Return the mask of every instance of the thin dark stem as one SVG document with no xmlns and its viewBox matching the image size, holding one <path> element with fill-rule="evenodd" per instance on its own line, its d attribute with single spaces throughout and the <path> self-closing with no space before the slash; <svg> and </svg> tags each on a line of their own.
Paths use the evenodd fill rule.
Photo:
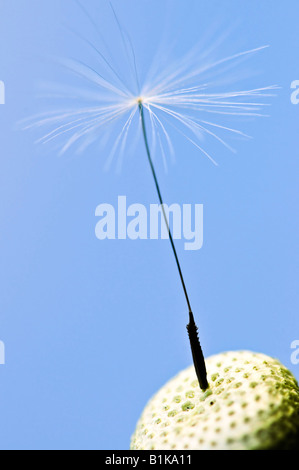
<svg viewBox="0 0 299 470">
<path fill-rule="evenodd" d="M 148 159 L 154 180 L 163 215 L 169 236 L 169 238 L 179 274 L 189 311 L 189 324 L 187 325 L 187 329 L 190 341 L 193 360 L 200 387 L 204 390 L 208 388 L 207 376 L 204 358 L 198 337 L 198 329 L 195 323 L 187 290 L 182 271 L 172 235 L 166 213 L 154 165 L 152 159 L 147 136 L 143 105 L 141 99 L 139 102 L 139 107 L 141 119 L 143 135 Z"/>
<path fill-rule="evenodd" d="M 143 134 L 147 153 L 148 158 L 155 184 L 161 206 L 169 237 L 172 248 L 176 262 L 185 296 L 187 303 L 189 311 L 191 311 L 191 306 L 185 283 L 182 272 L 177 253 L 173 239 L 168 220 L 166 214 L 162 197 L 154 166 L 153 163 L 150 152 L 147 136 L 144 115 L 143 106 L 140 102 L 139 106 L 141 115 L 142 125 Z"/>
</svg>

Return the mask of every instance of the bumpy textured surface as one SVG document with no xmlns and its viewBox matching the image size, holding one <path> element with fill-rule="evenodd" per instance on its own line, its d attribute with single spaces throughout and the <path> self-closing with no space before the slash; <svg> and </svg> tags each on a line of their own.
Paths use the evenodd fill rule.
<svg viewBox="0 0 299 470">
<path fill-rule="evenodd" d="M 299 390 L 297 382 L 289 370 L 278 361 L 265 355 L 246 351 L 224 353 L 210 357 L 206 361 L 208 375 L 209 389 L 204 392 L 200 390 L 193 366 L 183 371 L 165 385 L 152 399 L 146 407 L 139 421 L 131 442 L 132 450 L 256 450 L 299 450 Z"/>
</svg>

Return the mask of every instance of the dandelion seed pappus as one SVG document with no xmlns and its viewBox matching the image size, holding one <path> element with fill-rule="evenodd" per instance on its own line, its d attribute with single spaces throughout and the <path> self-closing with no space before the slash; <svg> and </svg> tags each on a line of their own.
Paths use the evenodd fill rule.
<svg viewBox="0 0 299 470">
<path fill-rule="evenodd" d="M 141 126 L 142 122 L 141 111 L 148 127 L 147 138 L 152 156 L 159 155 L 166 170 L 169 163 L 169 155 L 173 160 L 175 149 L 172 133 L 179 135 L 202 155 L 217 166 L 218 162 L 207 146 L 213 141 L 232 152 L 236 152 L 225 135 L 240 139 L 252 138 L 235 125 L 237 120 L 241 121 L 266 115 L 263 111 L 270 105 L 264 101 L 272 96 L 277 86 L 244 87 L 233 88 L 226 69 L 238 70 L 239 61 L 249 60 L 255 55 L 263 52 L 269 46 L 263 46 L 241 51 L 233 52 L 227 56 L 221 57 L 221 51 L 211 53 L 201 50 L 199 44 L 182 54 L 179 59 L 164 58 L 163 67 L 159 63 L 159 58 L 155 57 L 148 65 L 148 69 L 140 72 L 134 45 L 127 32 L 120 23 L 111 4 L 119 32 L 120 46 L 125 57 L 127 70 L 119 70 L 110 53 L 105 50 L 106 46 L 96 24 L 91 23 L 98 36 L 98 44 L 86 38 L 78 37 L 97 58 L 97 64 L 93 65 L 78 59 L 61 58 L 56 59 L 63 70 L 80 80 L 78 85 L 65 87 L 53 84 L 53 94 L 58 93 L 57 98 L 69 99 L 72 106 L 43 113 L 26 121 L 24 129 L 47 128 L 46 132 L 35 141 L 46 145 L 56 141 L 60 155 L 75 148 L 79 153 L 83 153 L 95 142 L 106 148 L 110 145 L 105 163 L 105 169 L 109 170 L 116 159 L 119 172 L 122 168 L 124 157 L 131 143 L 133 151 L 136 146 L 137 137 L 142 138 Z M 238 81 L 236 71 L 232 81 Z"/>
</svg>

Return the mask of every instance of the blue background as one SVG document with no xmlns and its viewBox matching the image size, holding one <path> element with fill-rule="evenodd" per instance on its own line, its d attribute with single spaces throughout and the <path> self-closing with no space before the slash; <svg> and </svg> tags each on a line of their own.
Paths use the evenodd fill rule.
<svg viewBox="0 0 299 470">
<path fill-rule="evenodd" d="M 53 102 L 39 97 L 39 84 L 44 80 L 68 84 L 73 80 L 51 57 L 72 57 L 94 65 L 94 52 L 70 31 L 70 27 L 96 45 L 99 39 L 81 8 L 73 0 L 0 0 L 0 79 L 6 84 L 6 105 L 0 107 L 1 156 L 0 161 L 0 287 L 0 338 L 6 346 L 6 366 L 0 366 L 0 449 L 127 449 L 137 420 L 148 399 L 171 377 L 192 363 L 185 328 L 189 317 L 168 241 L 98 241 L 95 236 L 95 209 L 99 203 L 116 204 L 118 195 L 126 195 L 129 203 L 155 204 L 156 196 L 141 140 L 134 153 L 128 150 L 121 173 L 102 171 L 109 152 L 94 145 L 80 155 L 72 151 L 60 157 L 54 143 L 45 146 L 33 144 L 42 131 L 23 132 L 17 123 L 22 119 L 50 108 Z M 206 356 L 226 350 L 249 349 L 278 357 L 299 379 L 299 365 L 291 364 L 291 341 L 298 339 L 298 125 L 299 107 L 290 104 L 290 83 L 299 78 L 298 49 L 298 0 L 276 1 L 246 0 L 208 1 L 114 0 L 113 4 L 121 22 L 129 33 L 136 48 L 137 63 L 142 77 L 166 29 L 168 37 L 178 40 L 173 56 L 182 54 L 216 23 L 221 32 L 233 26 L 232 34 L 219 47 L 219 58 L 241 51 L 269 44 L 270 48 L 251 58 L 243 68 L 253 76 L 240 88 L 279 85 L 277 96 L 271 100 L 270 117 L 251 119 L 238 126 L 255 139 L 234 141 L 236 155 L 210 141 L 205 144 L 219 164 L 217 168 L 179 135 L 172 135 L 176 151 L 176 164 L 170 164 L 166 174 L 161 159 L 155 159 L 165 202 L 204 204 L 204 247 L 198 252 L 184 252 L 182 240 L 177 245 L 201 339 Z M 124 60 L 114 19 L 108 3 L 103 0 L 85 0 L 84 4 L 101 31 L 116 59 Z"/>
</svg>

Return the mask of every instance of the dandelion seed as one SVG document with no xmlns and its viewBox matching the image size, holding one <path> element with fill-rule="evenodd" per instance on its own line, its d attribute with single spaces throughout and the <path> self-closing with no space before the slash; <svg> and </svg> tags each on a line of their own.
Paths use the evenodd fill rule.
<svg viewBox="0 0 299 470">
<path fill-rule="evenodd" d="M 82 79 L 82 88 L 59 89 L 58 96 L 76 100 L 92 101 L 93 105 L 89 107 L 79 107 L 53 112 L 49 115 L 35 116 L 24 128 L 47 127 L 51 128 L 48 133 L 38 139 L 36 143 L 46 143 L 63 136 L 65 141 L 61 148 L 62 154 L 80 141 L 86 141 L 80 146 L 85 149 L 93 142 L 100 139 L 104 128 L 123 122 L 117 139 L 118 143 L 110 154 L 106 168 L 112 164 L 111 154 L 123 156 L 126 147 L 124 143 L 130 134 L 139 103 L 142 104 L 149 120 L 152 152 L 156 153 L 157 147 L 163 158 L 165 169 L 167 168 L 166 153 L 173 157 L 175 153 L 170 135 L 170 128 L 174 128 L 179 132 L 206 157 L 216 164 L 215 158 L 201 144 L 202 140 L 214 139 L 231 151 L 235 151 L 229 143 L 216 132 L 223 131 L 230 135 L 236 135 L 247 139 L 252 138 L 240 129 L 233 128 L 218 121 L 212 121 L 210 116 L 228 118 L 257 117 L 266 116 L 263 110 L 270 105 L 258 99 L 271 97 L 278 87 L 274 86 L 245 90 L 208 92 L 216 86 L 212 83 L 202 82 L 207 71 L 212 71 L 241 57 L 248 57 L 263 50 L 263 47 L 235 54 L 223 59 L 197 67 L 192 67 L 192 55 L 181 61 L 181 67 L 176 62 L 140 87 L 136 58 L 133 46 L 127 35 L 122 31 L 121 39 L 128 58 L 131 62 L 130 72 L 136 92 L 131 91 L 109 59 L 87 39 L 86 44 L 95 50 L 102 62 L 103 72 L 77 60 L 72 59 L 58 60 L 62 66 Z M 85 80 L 94 90 L 83 88 Z M 112 78 L 108 77 L 107 66 Z M 123 133 L 123 126 L 127 128 Z M 117 26 L 121 29 L 119 21 Z M 191 85 L 182 87 L 188 83 Z"/>
<path fill-rule="evenodd" d="M 273 86 L 250 89 L 215 91 L 217 76 L 233 67 L 236 62 L 252 56 L 262 51 L 267 46 L 239 52 L 217 60 L 210 60 L 208 49 L 199 55 L 192 51 L 179 61 L 159 70 L 158 64 L 153 64 L 148 74 L 148 79 L 141 83 L 133 44 L 128 33 L 123 28 L 112 5 L 111 9 L 118 31 L 129 69 L 129 85 L 112 61 L 107 44 L 103 39 L 95 23 L 83 6 L 77 1 L 95 29 L 105 47 L 105 52 L 88 40 L 82 38 L 96 55 L 101 66 L 94 68 L 78 60 L 70 59 L 61 61 L 63 67 L 79 77 L 89 87 L 69 88 L 65 93 L 65 97 L 78 100 L 75 108 L 62 110 L 35 117 L 32 122 L 26 125 L 26 130 L 36 127 L 49 127 L 48 131 L 36 141 L 43 144 L 62 139 L 61 154 L 78 144 L 80 151 L 84 150 L 114 126 L 119 125 L 119 130 L 112 145 L 105 167 L 110 168 L 116 155 L 119 155 L 118 168 L 121 168 L 129 136 L 135 132 L 134 123 L 139 120 L 148 160 L 163 213 L 189 312 L 188 331 L 194 364 L 201 389 L 208 388 L 205 364 L 189 299 L 180 264 L 164 208 L 162 196 L 151 154 L 158 151 L 162 156 L 165 169 L 167 168 L 167 154 L 175 155 L 169 128 L 173 128 L 180 134 L 203 155 L 216 165 L 216 160 L 204 146 L 202 142 L 206 139 L 213 139 L 229 150 L 234 151 L 230 144 L 216 132 L 223 132 L 245 138 L 250 138 L 241 130 L 211 119 L 224 118 L 260 117 L 264 115 L 263 110 L 269 105 L 259 100 L 272 96 L 277 87 Z M 79 107 L 80 99 L 93 102 L 91 106 Z M 60 91 L 57 96 L 64 96 Z"/>
</svg>

